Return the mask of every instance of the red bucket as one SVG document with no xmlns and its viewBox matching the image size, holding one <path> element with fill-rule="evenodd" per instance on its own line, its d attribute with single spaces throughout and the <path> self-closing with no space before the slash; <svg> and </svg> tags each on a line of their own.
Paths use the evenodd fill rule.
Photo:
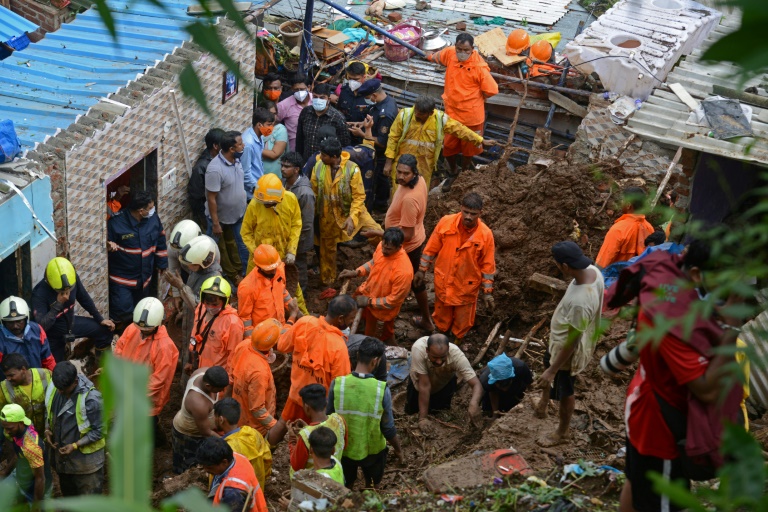
<svg viewBox="0 0 768 512">
<path fill-rule="evenodd" d="M 414 19 L 410 19 L 403 22 L 392 28 L 389 33 L 410 44 L 421 49 L 423 38 L 423 31 L 420 22 Z M 384 45 L 385 47 L 385 57 L 392 62 L 399 62 L 404 61 L 415 55 L 413 51 L 385 37 Z"/>
</svg>

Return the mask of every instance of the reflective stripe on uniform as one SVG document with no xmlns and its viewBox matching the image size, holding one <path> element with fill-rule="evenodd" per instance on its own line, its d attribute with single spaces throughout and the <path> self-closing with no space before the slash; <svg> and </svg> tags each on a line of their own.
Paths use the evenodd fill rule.
<svg viewBox="0 0 768 512">
<path fill-rule="evenodd" d="M 344 404 L 345 400 L 345 386 L 348 376 L 340 377 L 340 385 L 339 408 L 336 412 L 342 416 L 347 414 L 378 419 L 380 419 L 382 414 L 379 409 L 382 402 L 381 397 L 382 389 L 381 385 L 377 387 L 377 393 L 373 413 L 367 413 L 355 410 L 346 410 Z"/>
<path fill-rule="evenodd" d="M 109 274 L 109 279 L 114 282 L 118 284 L 126 286 L 135 287 L 137 284 L 137 280 L 127 279 L 118 276 L 110 275 Z"/>
</svg>

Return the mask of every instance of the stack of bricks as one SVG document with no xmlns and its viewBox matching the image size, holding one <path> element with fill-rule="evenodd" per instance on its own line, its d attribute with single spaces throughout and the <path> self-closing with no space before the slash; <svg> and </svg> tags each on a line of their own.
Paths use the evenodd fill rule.
<svg viewBox="0 0 768 512">
<path fill-rule="evenodd" d="M 9 6 L 12 11 L 19 15 L 36 24 L 40 27 L 39 31 L 41 36 L 48 32 L 52 32 L 58 30 L 62 24 L 70 21 L 74 18 L 75 14 L 66 7 L 62 9 L 33 0 L 9 0 Z"/>
</svg>

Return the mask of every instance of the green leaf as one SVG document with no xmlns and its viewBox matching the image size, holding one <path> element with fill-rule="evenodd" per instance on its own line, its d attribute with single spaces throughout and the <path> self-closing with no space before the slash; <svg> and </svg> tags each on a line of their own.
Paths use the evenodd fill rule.
<svg viewBox="0 0 768 512">
<path fill-rule="evenodd" d="M 236 7 L 233 0 L 218 0 L 219 5 L 223 8 L 227 15 L 228 19 L 232 20 L 241 31 L 248 36 L 250 41 L 254 39 L 246 23 L 241 14 Z"/>
<path fill-rule="evenodd" d="M 665 479 L 661 474 L 652 471 L 647 474 L 649 479 L 653 482 L 653 489 L 657 494 L 666 495 L 675 504 L 683 508 L 686 508 L 693 512 L 707 512 L 707 508 L 687 489 L 683 485 L 681 482 L 671 482 Z"/>
<path fill-rule="evenodd" d="M 163 501 L 161 505 L 163 512 L 172 512 L 182 508 L 186 510 L 197 512 L 221 512 L 221 509 L 213 506 L 210 500 L 197 488 L 193 487 L 185 490 Z"/>
<path fill-rule="evenodd" d="M 763 495 L 766 478 L 766 471 L 760 445 L 744 428 L 735 425 L 730 424 L 725 427 L 721 451 L 732 457 L 733 461 L 728 463 L 720 470 L 719 475 L 722 481 L 727 481 L 729 487 L 731 500 L 739 500 L 743 503 L 757 503 Z"/>
<path fill-rule="evenodd" d="M 109 7 L 106 0 L 94 0 L 96 7 L 97 11 L 105 26 L 108 30 L 113 39 L 117 42 L 118 37 L 116 27 L 115 20 Z"/>
<path fill-rule="evenodd" d="M 113 496 L 91 495 L 66 498 L 61 498 L 45 501 L 42 508 L 47 511 L 96 512 L 152 512 L 152 508 L 148 504 L 144 505 L 137 503 L 127 503 Z"/>
<path fill-rule="evenodd" d="M 26 512 L 28 509 L 27 503 L 15 505 L 18 494 L 18 490 L 16 482 L 14 479 L 9 477 L 10 478 L 0 479 L 0 511 L 17 512 Z M 2 438 L 0 438 L 0 443 L 4 442 Z"/>
<path fill-rule="evenodd" d="M 192 63 L 187 63 L 184 67 L 179 76 L 180 83 L 182 92 L 187 96 L 193 99 L 208 116 L 211 117 L 212 113 L 209 108 L 206 96 L 201 83 Z"/>
<path fill-rule="evenodd" d="M 114 356 L 110 353 L 104 359 L 104 370 L 102 374 L 102 384 L 105 407 L 105 419 L 114 416 L 114 421 L 108 437 L 109 467 L 109 478 L 111 495 L 127 506 L 142 508 L 149 506 L 152 472 L 153 433 L 149 416 L 150 404 L 147 394 L 147 384 L 149 377 L 149 367 L 132 363 Z"/>
</svg>

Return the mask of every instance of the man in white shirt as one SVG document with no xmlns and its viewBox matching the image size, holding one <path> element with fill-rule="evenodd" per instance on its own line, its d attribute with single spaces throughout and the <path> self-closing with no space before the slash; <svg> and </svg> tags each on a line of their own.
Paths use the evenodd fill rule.
<svg viewBox="0 0 768 512">
<path fill-rule="evenodd" d="M 604 282 L 601 272 L 573 241 L 556 243 L 551 249 L 556 265 L 566 278 L 572 279 L 551 320 L 549 346 L 544 357 L 545 371 L 533 385 L 542 389 L 542 396 L 536 408 L 536 416 L 544 418 L 547 414 L 547 408 L 550 399 L 560 402 L 558 429 L 537 440 L 542 447 L 554 446 L 565 441 L 575 406 L 574 386 L 575 376 L 584 370 L 591 360 L 596 345 L 604 292 Z"/>
</svg>

